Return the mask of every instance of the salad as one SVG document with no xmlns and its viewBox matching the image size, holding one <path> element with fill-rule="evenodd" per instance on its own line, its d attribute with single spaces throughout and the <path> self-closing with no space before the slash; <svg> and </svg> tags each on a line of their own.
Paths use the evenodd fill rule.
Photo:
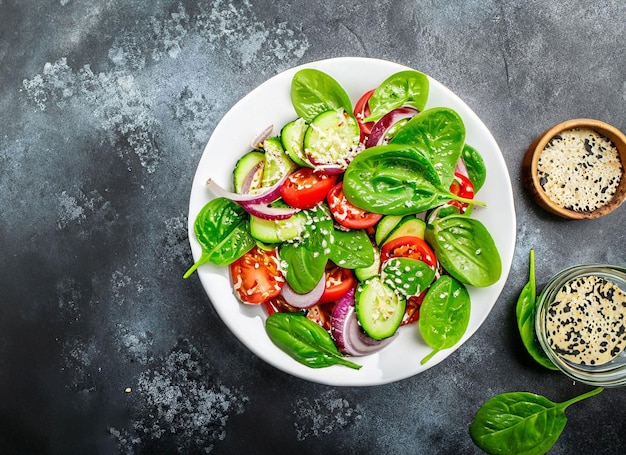
<svg viewBox="0 0 626 455">
<path fill-rule="evenodd" d="M 485 205 L 475 197 L 485 181 L 486 169 L 480 153 L 465 141 L 465 124 L 453 109 L 442 107 L 424 109 L 429 95 L 428 78 L 416 70 L 399 71 L 365 94 L 354 104 L 338 82 L 322 71 L 306 67 L 294 74 L 290 89 L 295 118 L 284 126 L 276 136 L 270 128 L 237 163 L 233 171 L 232 189 L 222 187 L 210 178 L 206 185 L 215 197 L 202 208 L 193 225 L 203 253 L 183 277 L 188 277 L 203 263 L 228 266 L 235 294 L 243 304 L 262 305 L 267 312 L 266 331 L 271 340 L 300 363 L 316 368 L 337 364 L 359 368 L 348 356 L 363 356 L 378 351 L 392 342 L 403 325 L 417 324 L 423 339 L 433 350 L 422 362 L 441 350 L 454 346 L 462 337 L 469 323 L 471 304 L 467 286 L 486 287 L 498 281 L 502 272 L 501 258 L 490 234 L 482 223 L 471 215 L 476 206 Z"/>
</svg>

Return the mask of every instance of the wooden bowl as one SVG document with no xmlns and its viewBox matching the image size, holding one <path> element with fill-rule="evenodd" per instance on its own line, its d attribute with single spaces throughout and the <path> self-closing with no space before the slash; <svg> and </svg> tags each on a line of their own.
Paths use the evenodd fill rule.
<svg viewBox="0 0 626 455">
<path fill-rule="evenodd" d="M 524 184 L 534 199 L 543 209 L 567 219 L 594 219 L 612 212 L 626 199 L 626 178 L 625 174 L 626 164 L 626 136 L 616 128 L 601 121 L 585 118 L 568 120 L 554 126 L 538 137 L 529 147 L 522 162 L 522 173 Z M 589 128 L 605 138 L 609 139 L 617 149 L 619 158 L 621 162 L 621 178 L 611 198 L 602 205 L 589 210 L 566 208 L 566 204 L 555 202 L 558 198 L 551 198 L 540 181 L 539 160 L 546 147 L 551 140 L 562 133 L 575 128 Z M 559 178 L 580 178 L 587 171 L 583 169 L 570 170 L 566 167 L 562 167 L 557 174 Z"/>
</svg>

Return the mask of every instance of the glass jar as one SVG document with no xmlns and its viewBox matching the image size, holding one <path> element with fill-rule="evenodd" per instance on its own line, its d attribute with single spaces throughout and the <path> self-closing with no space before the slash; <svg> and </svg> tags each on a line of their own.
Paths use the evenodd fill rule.
<svg viewBox="0 0 626 455">
<path fill-rule="evenodd" d="M 596 386 L 611 387 L 626 385 L 626 268 L 601 264 L 589 264 L 570 267 L 556 274 L 546 285 L 538 297 L 535 326 L 538 341 L 548 357 L 561 371 L 571 378 L 583 383 Z"/>
</svg>

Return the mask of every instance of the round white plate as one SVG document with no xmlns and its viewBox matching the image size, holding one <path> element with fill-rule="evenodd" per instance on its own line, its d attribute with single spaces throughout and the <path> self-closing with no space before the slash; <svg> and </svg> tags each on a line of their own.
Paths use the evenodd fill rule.
<svg viewBox="0 0 626 455">
<path fill-rule="evenodd" d="M 516 220 L 510 177 L 501 152 L 491 133 L 472 110 L 458 96 L 430 77 L 430 92 L 426 108 L 444 106 L 454 109 L 462 118 L 466 127 L 466 142 L 476 148 L 483 156 L 487 169 L 487 180 L 476 198 L 487 203 L 487 208 L 475 208 L 472 216 L 481 220 L 493 236 L 502 258 L 502 277 L 497 283 L 487 288 L 470 288 L 472 311 L 468 329 L 460 343 L 439 353 L 424 365 L 419 363 L 431 350 L 421 338 L 417 324 L 401 327 L 398 339 L 377 354 L 351 359 L 363 365 L 362 369 L 355 370 L 342 366 L 314 369 L 302 365 L 277 348 L 267 336 L 264 325 L 266 316 L 262 306 L 251 306 L 240 303 L 233 294 L 227 267 L 203 265 L 197 271 L 202 284 L 217 312 L 236 337 L 253 352 L 268 363 L 294 376 L 323 384 L 345 386 L 367 386 L 387 383 L 410 377 L 434 366 L 443 360 L 471 336 L 481 325 L 495 304 L 509 273 L 514 251 L 516 231 Z M 255 89 L 233 106 L 216 127 L 201 157 L 191 189 L 188 230 L 194 261 L 199 258 L 202 250 L 195 237 L 193 225 L 197 214 L 212 197 L 204 185 L 209 176 L 228 189 L 232 187 L 232 171 L 237 160 L 250 149 L 250 142 L 269 125 L 274 125 L 274 135 L 279 134 L 281 126 L 297 117 L 290 101 L 290 87 L 293 74 L 304 67 L 316 68 L 334 77 L 346 90 L 354 103 L 366 91 L 377 86 L 391 74 L 409 68 L 389 61 L 364 58 L 335 58 L 311 63 L 290 69 L 273 77 Z"/>
</svg>

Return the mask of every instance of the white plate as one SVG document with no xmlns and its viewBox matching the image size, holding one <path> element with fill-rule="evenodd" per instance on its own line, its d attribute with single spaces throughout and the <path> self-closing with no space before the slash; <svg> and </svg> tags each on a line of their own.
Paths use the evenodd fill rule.
<svg viewBox="0 0 626 455">
<path fill-rule="evenodd" d="M 472 313 L 468 329 L 460 343 L 439 353 L 424 365 L 419 363 L 431 350 L 421 339 L 417 325 L 403 326 L 397 340 L 377 354 L 352 359 L 364 366 L 359 371 L 342 366 L 314 369 L 301 365 L 275 346 L 267 336 L 264 326 L 266 316 L 262 307 L 242 304 L 234 296 L 226 267 L 203 265 L 197 271 L 203 286 L 220 317 L 240 341 L 263 360 L 289 374 L 322 384 L 348 386 L 366 386 L 388 383 L 409 377 L 431 368 L 443 360 L 471 336 L 481 325 L 495 304 L 508 276 L 514 251 L 516 231 L 516 221 L 510 177 L 500 149 L 489 131 L 474 112 L 458 96 L 430 77 L 430 93 L 426 107 L 445 106 L 456 110 L 462 118 L 467 129 L 466 142 L 476 148 L 483 156 L 487 169 L 487 179 L 477 198 L 487 203 L 488 208 L 475 208 L 473 216 L 481 220 L 492 234 L 502 258 L 502 277 L 497 283 L 487 288 L 469 290 L 472 302 Z M 199 258 L 202 250 L 195 237 L 193 225 L 197 214 L 212 197 L 204 185 L 209 176 L 227 188 L 232 188 L 232 171 L 238 158 L 250 149 L 250 141 L 270 124 L 274 124 L 274 134 L 278 134 L 283 125 L 296 117 L 290 98 L 290 85 L 294 73 L 304 67 L 316 68 L 329 74 L 337 80 L 349 94 L 354 104 L 362 93 L 377 86 L 391 74 L 409 68 L 392 62 L 365 58 L 335 58 L 311 63 L 290 69 L 270 79 L 255 89 L 233 106 L 216 127 L 202 155 L 192 186 L 189 211 L 189 235 L 194 261 Z"/>
</svg>

